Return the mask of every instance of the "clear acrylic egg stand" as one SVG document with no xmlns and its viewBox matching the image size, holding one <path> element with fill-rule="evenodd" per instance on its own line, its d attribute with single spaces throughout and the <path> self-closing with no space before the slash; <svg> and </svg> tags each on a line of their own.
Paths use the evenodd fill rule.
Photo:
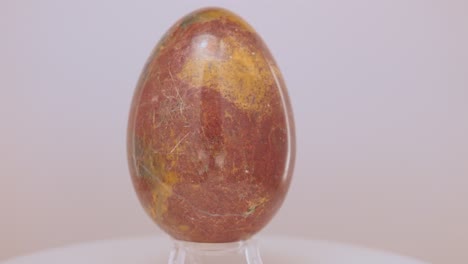
<svg viewBox="0 0 468 264">
<path fill-rule="evenodd" d="M 169 257 L 169 264 L 263 264 L 259 251 L 258 244 L 256 240 L 253 238 L 248 240 L 228 243 L 199 243 L 174 240 L 174 245 Z"/>
</svg>

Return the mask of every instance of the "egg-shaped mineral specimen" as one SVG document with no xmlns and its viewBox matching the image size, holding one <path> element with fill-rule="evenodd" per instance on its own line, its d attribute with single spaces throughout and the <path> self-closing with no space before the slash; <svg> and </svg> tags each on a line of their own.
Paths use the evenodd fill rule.
<svg viewBox="0 0 468 264">
<path fill-rule="evenodd" d="M 289 187 L 294 160 L 295 149 L 293 117 L 286 89 L 280 72 L 271 54 L 257 33 L 243 19 L 224 9 L 210 8 L 196 11 L 184 17 L 169 30 L 155 48 L 142 73 L 133 98 L 128 126 L 128 154 L 130 171 L 137 194 L 145 210 L 161 228 L 176 239 L 195 242 L 229 242 L 247 239 L 266 225 L 281 205 Z"/>
</svg>

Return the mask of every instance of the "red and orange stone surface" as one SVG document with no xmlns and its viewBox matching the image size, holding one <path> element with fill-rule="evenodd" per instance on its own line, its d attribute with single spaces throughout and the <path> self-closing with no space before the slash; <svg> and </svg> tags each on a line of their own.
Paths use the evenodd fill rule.
<svg viewBox="0 0 468 264">
<path fill-rule="evenodd" d="M 281 206 L 290 184 L 295 152 L 294 126 L 292 113 L 285 85 L 280 72 L 271 54 L 257 33 L 240 17 L 224 9 L 210 8 L 196 11 L 184 17 L 171 28 L 155 48 L 144 69 L 135 92 L 131 108 L 128 131 L 128 154 L 130 171 L 137 194 L 145 210 L 161 228 L 177 240 L 213 243 L 230 242 L 247 239 L 265 226 Z"/>
</svg>

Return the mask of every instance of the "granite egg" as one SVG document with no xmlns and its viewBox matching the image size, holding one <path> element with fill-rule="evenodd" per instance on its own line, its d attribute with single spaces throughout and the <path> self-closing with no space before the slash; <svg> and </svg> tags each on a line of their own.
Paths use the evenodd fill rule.
<svg viewBox="0 0 468 264">
<path fill-rule="evenodd" d="M 137 84 L 130 111 L 127 140 L 129 169 L 136 192 L 142 205 L 149 215 L 164 231 L 177 240 L 212 243 L 231 242 L 247 239 L 263 228 L 272 218 L 282 204 L 290 185 L 295 155 L 295 140 L 293 116 L 287 91 L 281 74 L 269 50 L 254 29 L 241 18 L 229 11 L 218 8 L 206 8 L 190 13 L 174 24 L 159 42 L 150 56 Z"/>
</svg>

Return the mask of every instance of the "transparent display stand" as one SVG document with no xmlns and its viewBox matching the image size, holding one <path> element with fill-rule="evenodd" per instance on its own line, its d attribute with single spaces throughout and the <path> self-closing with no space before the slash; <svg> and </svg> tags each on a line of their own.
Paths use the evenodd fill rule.
<svg viewBox="0 0 468 264">
<path fill-rule="evenodd" d="M 251 240 L 228 243 L 200 243 L 181 241 L 174 241 L 174 245 L 169 258 L 169 264 L 263 264 L 259 251 L 258 245 L 255 239 L 249 239 Z"/>
</svg>

